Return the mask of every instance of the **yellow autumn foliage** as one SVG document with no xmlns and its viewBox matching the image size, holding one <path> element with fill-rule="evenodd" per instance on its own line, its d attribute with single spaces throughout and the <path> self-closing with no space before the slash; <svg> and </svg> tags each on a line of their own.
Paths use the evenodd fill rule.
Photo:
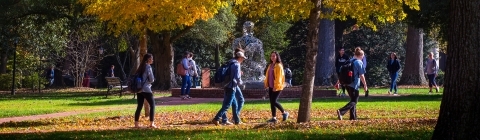
<svg viewBox="0 0 480 140">
<path fill-rule="evenodd" d="M 80 3 L 86 6 L 85 13 L 91 15 L 98 16 L 101 21 L 107 21 L 108 25 L 110 31 L 117 35 L 125 31 L 131 31 L 138 34 L 142 34 L 146 28 L 155 32 L 166 31 L 177 29 L 181 29 L 187 26 L 191 26 L 198 20 L 207 20 L 213 17 L 217 13 L 219 9 L 228 5 L 227 1 L 213 0 L 79 0 Z"/>
<path fill-rule="evenodd" d="M 356 19 L 358 24 L 362 24 L 376 29 L 375 25 L 372 20 L 373 18 L 382 23 L 389 22 L 393 22 L 404 19 L 406 15 L 403 11 L 403 3 L 411 9 L 419 10 L 419 4 L 418 0 L 323 0 L 321 5 L 325 8 L 332 9 L 332 13 L 323 13 L 321 18 L 338 19 L 345 20 L 349 17 Z M 314 3 L 318 0 L 235 0 L 235 11 L 239 14 L 244 14 L 251 18 L 257 18 L 266 16 L 270 16 L 277 20 L 291 20 L 295 21 L 301 19 L 305 19 L 309 18 L 310 10 L 314 7 Z"/>
</svg>

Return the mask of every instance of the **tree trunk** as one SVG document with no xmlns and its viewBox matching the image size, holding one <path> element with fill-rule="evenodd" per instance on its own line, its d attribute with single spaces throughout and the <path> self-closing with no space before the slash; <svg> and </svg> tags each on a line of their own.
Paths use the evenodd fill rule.
<svg viewBox="0 0 480 140">
<path fill-rule="evenodd" d="M 310 10 L 308 30 L 307 37 L 307 44 L 306 42 L 307 51 L 305 63 L 305 71 L 303 77 L 302 93 L 300 103 L 297 121 L 297 123 L 308 122 L 310 121 L 310 116 L 312 97 L 314 80 L 315 76 L 315 70 L 316 58 L 318 46 L 317 47 L 318 40 L 319 18 L 321 11 L 320 12 L 321 6 L 321 0 L 312 0 L 315 6 L 314 8 Z"/>
<path fill-rule="evenodd" d="M 407 34 L 407 38 L 406 51 L 407 52 L 405 58 L 405 66 L 403 70 L 401 79 L 399 83 L 399 84 L 408 85 L 425 85 L 427 84 L 425 78 L 423 67 L 423 33 L 422 29 L 418 29 L 410 25 L 409 25 Z"/>
<path fill-rule="evenodd" d="M 4 74 L 6 73 L 7 59 L 7 55 L 8 57 L 7 52 L 7 51 L 4 52 L 0 54 L 1 55 L 0 58 L 0 74 Z"/>
<path fill-rule="evenodd" d="M 137 68 L 142 63 L 143 57 L 146 53 L 147 55 L 147 44 L 148 40 L 146 34 L 146 32 L 145 31 L 143 35 L 140 35 L 139 44 L 139 54 L 138 61 L 136 62 L 141 62 L 136 64 L 138 64 Z M 143 104 L 145 112 L 145 117 L 148 117 L 150 112 L 150 107 L 148 102 L 145 98 L 144 100 L 144 104 Z"/>
<path fill-rule="evenodd" d="M 325 19 L 321 19 L 320 21 L 318 38 L 319 37 L 318 47 L 317 60 L 315 72 L 315 85 L 320 86 L 331 86 L 333 81 L 332 79 L 335 72 L 335 66 L 334 68 L 335 62 L 335 24 L 334 20 Z M 327 12 L 329 11 L 323 8 L 322 7 L 322 12 Z"/>
<path fill-rule="evenodd" d="M 480 60 L 480 42 L 480 0 L 450 0 L 450 9 L 448 31 L 447 61 L 445 79 L 445 88 L 442 99 L 440 109 L 438 120 L 434 131 L 432 139 L 480 139 L 480 96 L 478 92 L 480 91 L 480 63 L 477 61 Z"/>
<path fill-rule="evenodd" d="M 149 35 L 150 37 L 153 50 L 153 55 L 155 56 L 154 61 L 154 76 L 156 77 L 156 81 L 153 86 L 154 87 L 161 90 L 169 90 L 174 86 L 176 86 L 176 82 L 174 74 L 173 67 L 174 53 L 171 40 L 171 35 L 169 32 L 165 32 L 160 35 L 161 34 L 151 32 Z"/>
</svg>

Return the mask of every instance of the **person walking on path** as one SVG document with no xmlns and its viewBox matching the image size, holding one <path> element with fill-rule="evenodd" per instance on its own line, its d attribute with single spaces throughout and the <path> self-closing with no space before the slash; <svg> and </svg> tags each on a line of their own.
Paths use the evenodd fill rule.
<svg viewBox="0 0 480 140">
<path fill-rule="evenodd" d="M 427 62 L 426 60 L 426 65 L 425 70 L 424 70 L 428 78 L 429 82 L 429 94 L 433 93 L 432 92 L 432 87 L 435 86 L 435 89 L 438 94 L 439 89 L 436 83 L 436 82 L 435 78 L 437 77 L 438 67 L 436 60 L 433 57 L 433 52 L 430 52 L 428 58 Z"/>
<path fill-rule="evenodd" d="M 191 85 L 191 78 L 189 73 L 188 70 L 184 76 L 182 76 L 181 97 L 183 99 L 190 99 L 191 97 L 189 96 Z M 192 67 L 189 62 L 190 61 L 192 57 L 192 53 L 191 53 L 188 51 L 187 50 L 184 54 L 184 57 L 181 62 L 183 66 L 184 69 L 187 70 L 191 69 Z"/>
<path fill-rule="evenodd" d="M 231 77 L 226 79 L 230 79 L 224 86 L 224 98 L 221 109 L 218 112 L 212 121 L 215 125 L 219 125 L 221 117 L 224 117 L 222 121 L 224 121 L 223 124 L 230 125 L 224 120 L 229 120 L 227 119 L 226 118 L 226 113 L 229 107 L 232 106 L 233 117 L 234 123 L 238 125 L 242 123 L 239 115 L 239 111 L 243 105 L 244 99 L 243 101 L 243 96 L 237 100 L 236 96 L 240 89 L 239 86 L 243 85 L 244 84 L 242 80 L 241 79 L 241 63 L 248 57 L 245 57 L 244 52 L 242 49 L 236 49 L 235 52 L 235 58 L 230 60 L 228 63 L 229 65 L 230 73 L 229 76 Z M 237 103 L 241 101 L 241 104 Z"/>
<path fill-rule="evenodd" d="M 151 89 L 152 83 L 153 83 L 155 79 L 153 74 L 152 67 L 150 66 L 153 62 L 153 55 L 151 54 L 145 54 L 141 63 L 139 67 L 135 73 L 142 76 L 142 85 L 143 85 L 142 89 L 140 93 L 136 93 L 137 95 L 137 107 L 135 113 L 135 128 L 139 128 L 140 126 L 138 120 L 139 122 L 140 113 L 142 109 L 144 102 L 144 100 L 148 100 L 147 101 L 150 106 L 150 112 L 149 117 L 150 123 L 149 127 L 156 128 L 154 121 L 155 111 L 155 103 L 152 90 Z"/>
<path fill-rule="evenodd" d="M 390 54 L 390 58 L 387 63 L 387 70 L 389 71 L 390 79 L 391 77 L 390 90 L 389 89 L 388 94 L 392 94 L 392 88 L 394 91 L 393 95 L 397 95 L 397 84 L 396 82 L 398 77 L 398 73 L 401 67 L 400 63 L 395 52 L 393 52 Z"/>
<path fill-rule="evenodd" d="M 340 75 L 340 68 L 346 61 L 350 60 L 350 57 L 346 54 L 345 53 L 344 48 L 340 48 L 339 53 L 340 54 L 336 56 L 335 63 L 335 64 L 337 75 L 338 78 L 338 75 Z M 339 81 L 338 80 L 336 85 L 340 85 L 342 89 L 341 92 L 340 96 L 344 97 L 345 95 L 345 86 L 341 85 Z"/>
<path fill-rule="evenodd" d="M 346 86 L 346 89 L 350 98 L 350 102 L 348 103 L 343 107 L 338 110 L 337 111 L 338 119 L 340 120 L 344 119 L 341 117 L 348 111 L 350 111 L 350 120 L 357 120 L 356 109 L 356 104 L 358 103 L 359 95 L 359 91 L 358 89 L 360 85 L 360 80 L 363 84 L 365 93 L 368 90 L 364 75 L 365 73 L 365 67 L 364 69 L 362 60 L 364 55 L 363 49 L 362 51 L 361 48 L 357 47 L 354 54 L 354 58 L 348 61 L 351 61 L 353 65 L 353 76 L 354 78 L 352 83 Z"/>
<path fill-rule="evenodd" d="M 285 86 L 284 73 L 282 62 L 279 54 L 275 51 L 274 50 L 271 54 L 270 59 L 271 60 L 269 65 L 267 65 L 268 68 L 265 76 L 264 83 L 265 88 L 268 88 L 272 117 L 268 122 L 276 123 L 277 122 L 276 113 L 276 108 L 278 108 L 282 113 L 283 121 L 285 121 L 288 119 L 289 113 L 285 111 L 283 107 L 281 105 L 277 100 Z"/>
</svg>

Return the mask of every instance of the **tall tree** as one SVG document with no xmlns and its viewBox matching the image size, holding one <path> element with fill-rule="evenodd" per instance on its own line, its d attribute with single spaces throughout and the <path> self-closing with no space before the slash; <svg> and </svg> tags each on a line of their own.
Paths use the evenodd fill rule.
<svg viewBox="0 0 480 140">
<path fill-rule="evenodd" d="M 423 38 L 424 34 L 422 29 L 411 25 L 409 25 L 408 28 L 407 35 L 406 48 L 406 52 L 410 53 L 406 53 L 405 60 L 405 65 L 399 84 L 412 85 L 426 85 L 426 82 L 423 67 L 423 63 L 424 59 L 423 54 Z"/>
<path fill-rule="evenodd" d="M 291 0 L 265 1 L 260 2 L 256 1 L 236 0 L 235 7 L 237 12 L 244 13 L 251 17 L 264 17 L 268 15 L 278 20 L 292 20 L 296 21 L 300 19 L 308 19 L 309 21 L 306 45 L 307 50 L 305 62 L 305 71 L 303 77 L 303 81 L 302 92 L 297 122 L 306 122 L 310 121 L 310 114 L 314 80 L 315 76 L 315 67 L 318 48 L 318 34 L 322 1 L 318 0 L 303 1 Z M 371 20 L 372 16 L 381 22 L 392 22 L 396 21 L 396 18 L 404 18 L 405 16 L 402 9 L 403 3 L 414 9 L 418 9 L 418 0 L 384 1 L 372 1 L 334 0 L 325 0 L 323 4 L 327 8 L 333 9 L 332 13 L 324 17 L 327 18 L 337 18 L 344 19 L 348 16 L 355 18 L 357 22 L 375 28 L 375 26 Z M 357 9 L 362 9 L 362 12 L 358 12 Z"/>
<path fill-rule="evenodd" d="M 149 37 L 151 44 L 154 56 L 156 56 L 156 61 L 154 61 L 154 73 L 157 81 L 154 86 L 163 89 L 170 89 L 175 83 L 173 68 L 173 63 L 174 53 L 172 43 L 190 30 L 197 20 L 207 20 L 211 18 L 218 12 L 220 8 L 228 6 L 227 1 L 207 0 L 192 0 L 187 2 L 183 1 L 166 1 L 148 0 L 144 1 L 130 0 L 119 0 L 115 1 L 101 0 L 79 0 L 82 4 L 86 5 L 86 13 L 98 16 L 100 20 L 108 22 L 109 28 L 111 32 L 118 35 L 123 32 L 128 31 L 139 35 L 140 39 L 140 57 L 146 53 L 147 36 Z"/>
<path fill-rule="evenodd" d="M 448 56 L 447 61 L 445 79 L 445 88 L 441 103 L 439 117 L 433 135 L 432 139 L 480 139 L 480 111 L 480 96 L 478 93 L 480 90 L 480 63 L 477 62 L 480 58 L 480 0 L 449 0 L 450 8 L 449 14 L 450 21 L 443 30 L 448 30 L 447 41 L 448 41 L 447 52 Z"/>
<path fill-rule="evenodd" d="M 333 67 L 335 64 L 335 21 L 330 19 L 321 19 L 319 27 L 319 42 L 318 46 L 319 48 L 317 54 L 317 59 L 315 75 L 315 85 L 322 86 L 328 86 L 332 85 L 333 80 L 332 79 L 333 74 L 335 74 L 335 67 Z M 330 12 L 331 10 L 330 11 L 325 8 L 322 8 L 322 12 Z"/>
</svg>

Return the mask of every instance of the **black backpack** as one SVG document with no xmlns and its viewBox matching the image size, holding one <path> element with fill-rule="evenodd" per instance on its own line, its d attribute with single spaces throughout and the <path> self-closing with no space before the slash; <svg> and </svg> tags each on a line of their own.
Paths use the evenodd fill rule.
<svg viewBox="0 0 480 140">
<path fill-rule="evenodd" d="M 292 78 L 292 73 L 290 69 L 288 68 L 286 69 L 285 70 L 285 78 L 289 79 Z"/>
<path fill-rule="evenodd" d="M 340 84 L 345 85 L 351 84 L 353 82 L 354 76 L 353 61 L 351 60 L 345 62 L 341 65 L 339 71 L 339 78 Z"/>
</svg>

